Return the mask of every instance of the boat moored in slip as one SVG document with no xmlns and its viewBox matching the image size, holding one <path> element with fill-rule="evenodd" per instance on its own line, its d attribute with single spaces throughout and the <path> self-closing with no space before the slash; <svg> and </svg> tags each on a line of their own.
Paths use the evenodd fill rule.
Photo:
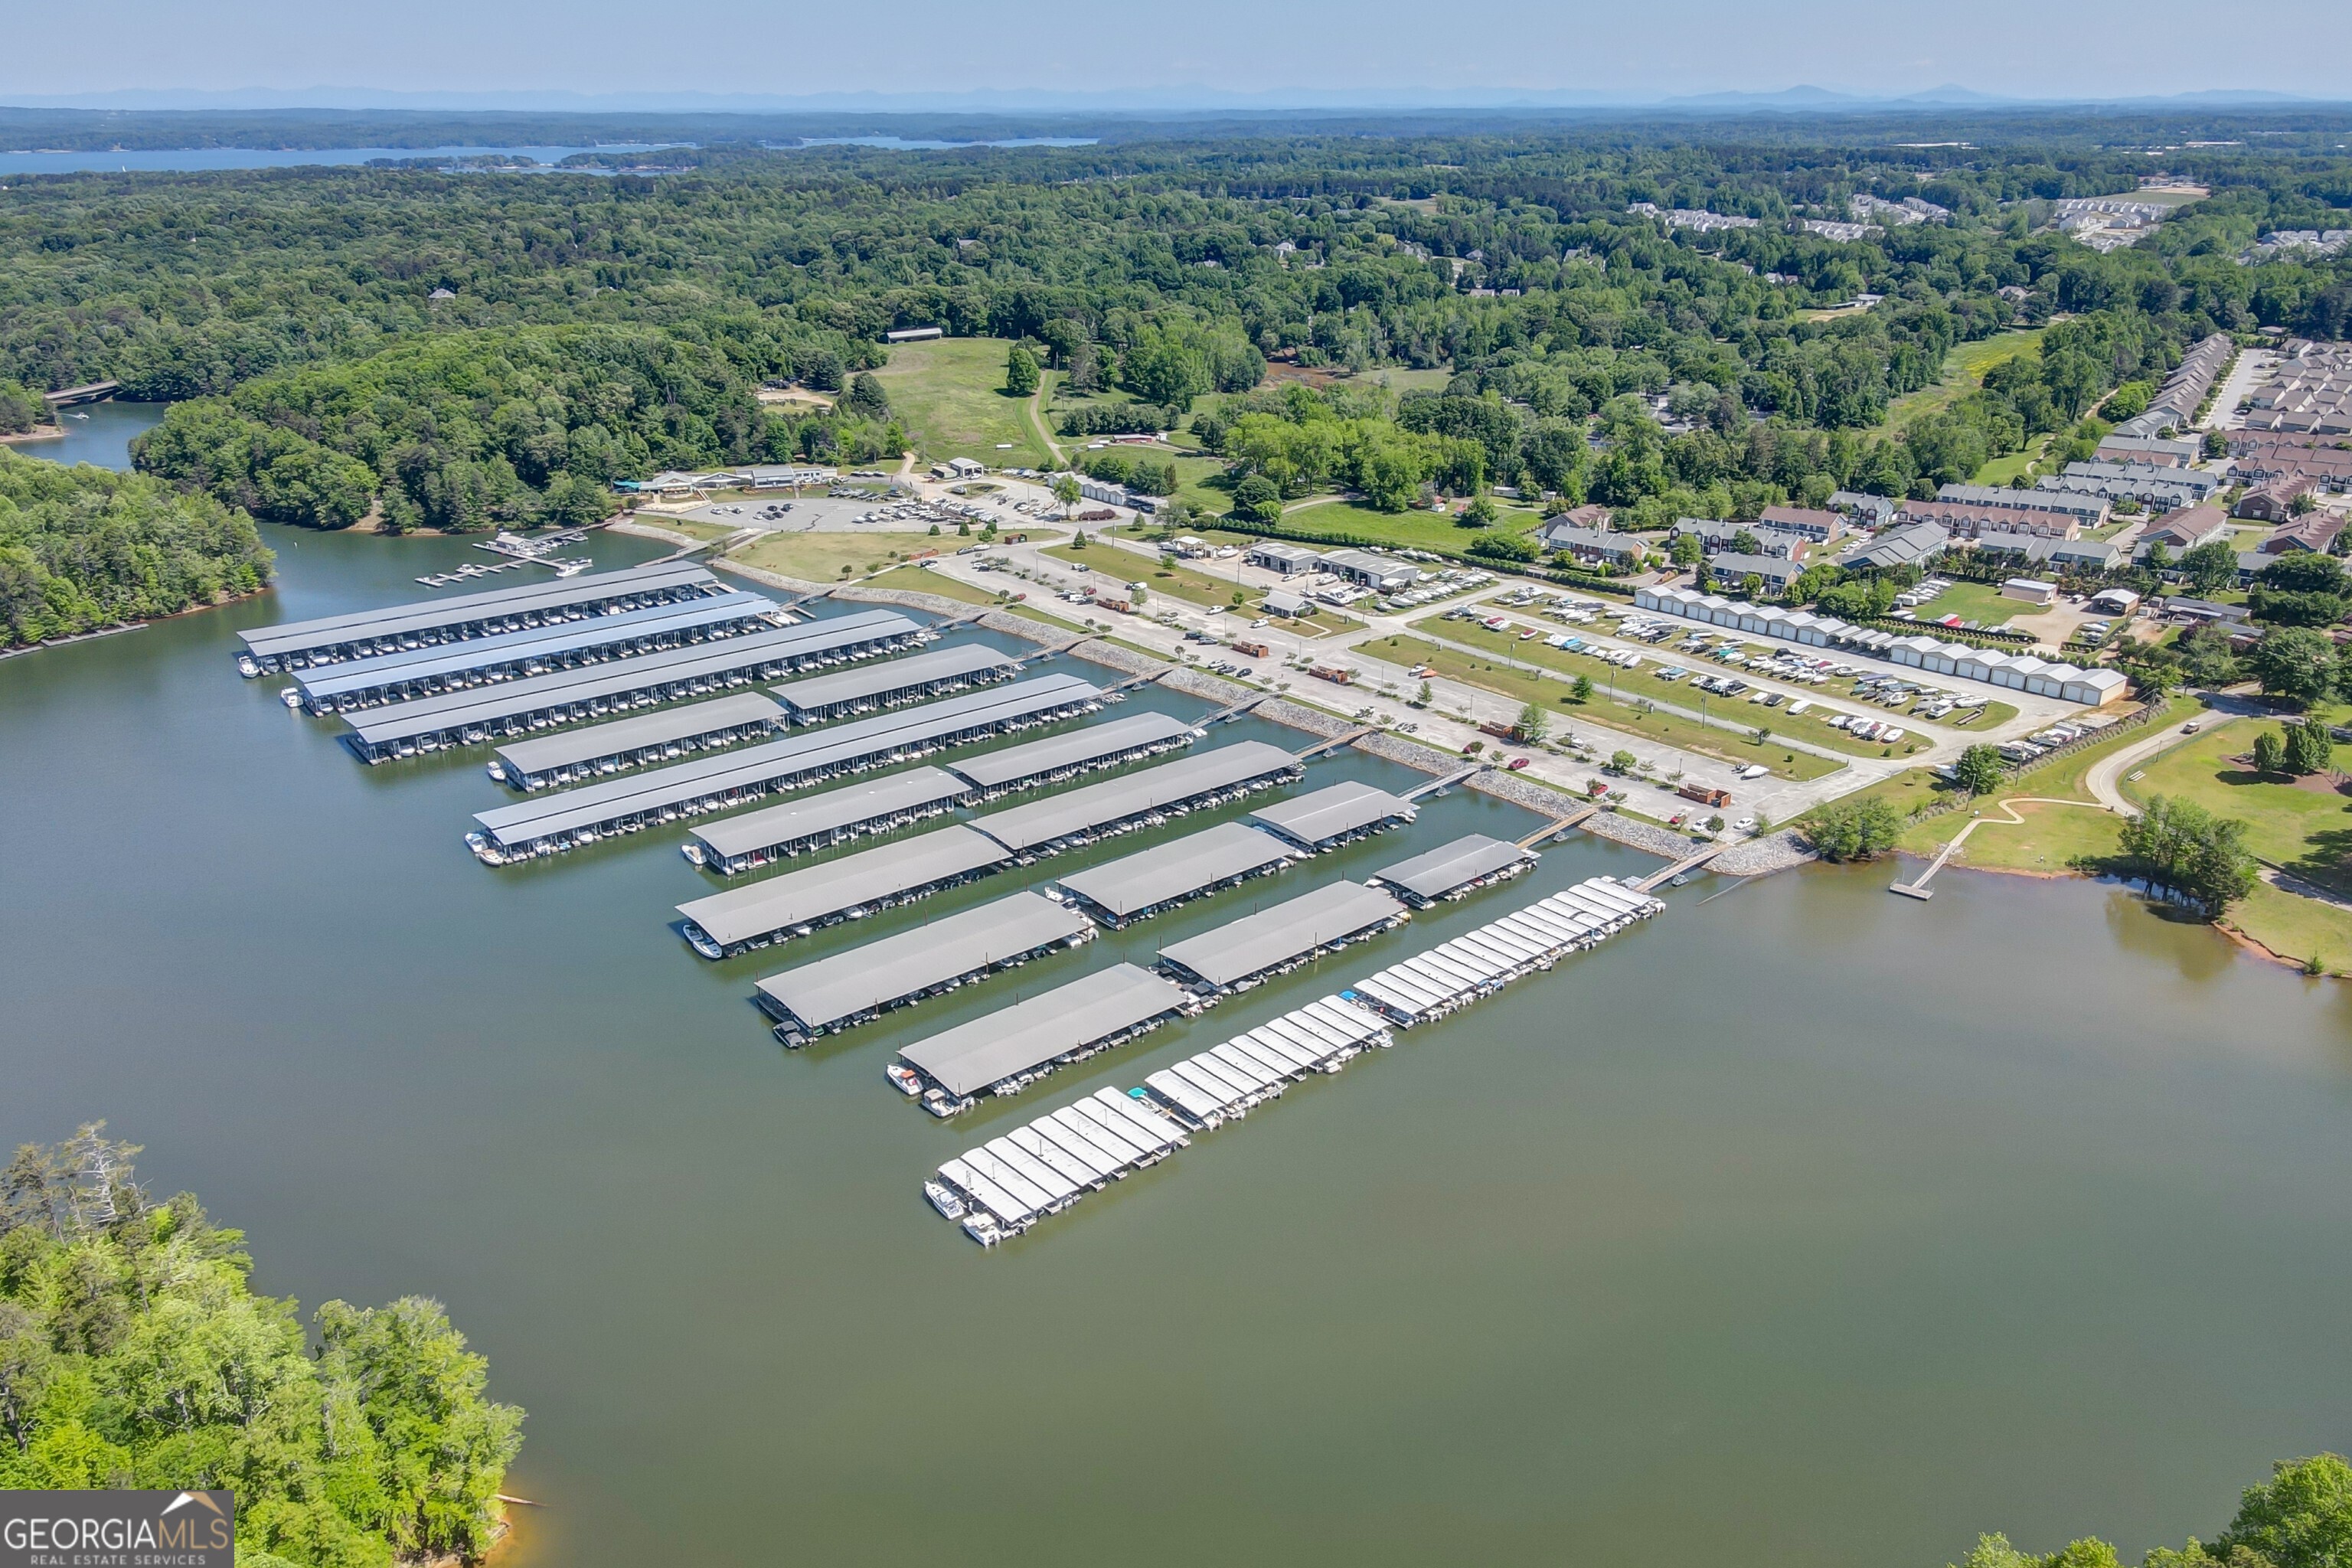
<svg viewBox="0 0 2352 1568">
<path fill-rule="evenodd" d="M 968 1213 L 966 1205 L 945 1184 L 935 1180 L 928 1180 L 922 1184 L 926 1198 L 941 1216 L 950 1221 L 961 1220 Z"/>
<path fill-rule="evenodd" d="M 301 706 L 302 699 L 299 689 L 290 687 L 281 690 L 279 694 L 280 700 L 289 709 L 298 709 Z"/>
</svg>

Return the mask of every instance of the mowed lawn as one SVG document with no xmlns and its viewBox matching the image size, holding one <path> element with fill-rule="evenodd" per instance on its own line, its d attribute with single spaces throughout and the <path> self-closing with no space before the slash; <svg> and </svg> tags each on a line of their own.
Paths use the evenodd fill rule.
<svg viewBox="0 0 2352 1568">
<path fill-rule="evenodd" d="M 1973 620 L 1989 628 L 2000 626 L 2012 616 L 2032 607 L 2026 602 L 2003 597 L 1999 585 L 1960 582 L 1916 609 L 1916 615 L 1921 622 L 1938 621 L 1955 614 L 1965 621 Z"/>
<path fill-rule="evenodd" d="M 731 557 L 747 564 L 807 582 L 830 583 L 883 569 L 927 549 L 937 550 L 942 542 L 907 533 L 865 535 L 833 531 L 792 533 L 768 533 Z"/>
<path fill-rule="evenodd" d="M 1364 538 L 1390 547 L 1463 552 L 1485 532 L 1529 534 L 1542 519 L 1533 510 L 1505 509 L 1494 531 L 1460 527 L 1452 514 L 1421 510 L 1390 513 L 1349 500 L 1330 500 L 1294 505 L 1285 510 L 1280 526 L 1286 534 L 1337 542 Z"/>
<path fill-rule="evenodd" d="M 887 364 L 875 372 L 918 452 L 930 461 L 965 456 L 992 466 L 1045 467 L 1051 461 L 1028 418 L 1026 399 L 1012 397 L 1002 391 L 1010 341 L 992 338 L 951 338 L 893 346 Z M 1000 443 L 1011 443 L 1010 450 L 999 450 Z"/>
<path fill-rule="evenodd" d="M 2248 843 L 2256 854 L 2311 881 L 2352 895 L 2352 798 L 2329 783 L 2259 776 L 2240 758 L 2263 729 L 2277 730 L 2279 721 L 2242 718 L 2225 721 L 2151 763 L 2141 778 L 2122 784 L 2126 796 L 2141 803 L 2155 795 L 2191 801 L 2222 816 L 2242 819 L 2248 826 Z"/>
</svg>

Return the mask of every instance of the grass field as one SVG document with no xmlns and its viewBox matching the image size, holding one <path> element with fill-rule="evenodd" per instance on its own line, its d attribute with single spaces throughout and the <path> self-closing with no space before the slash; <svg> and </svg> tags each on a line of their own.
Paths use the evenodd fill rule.
<svg viewBox="0 0 2352 1568">
<path fill-rule="evenodd" d="M 1051 460 L 1027 418 L 1026 401 L 1001 392 L 1010 341 L 989 338 L 951 338 L 893 346 L 888 363 L 876 372 L 918 452 L 931 461 L 961 455 L 992 466 L 1044 467 Z M 1011 443 L 1011 450 L 998 450 L 999 443 Z"/>
<path fill-rule="evenodd" d="M 1963 848 L 1962 863 L 1987 868 L 2030 870 L 2063 870 L 2076 854 L 2107 855 L 2115 849 L 2116 819 L 2110 815 L 2070 807 L 2040 807 L 2021 805 L 2015 809 L 2032 826 L 2020 827 L 1996 821 L 1978 829 Z M 2090 768 L 2106 753 L 2193 716 L 2202 709 L 2193 698 L 2174 697 L 2149 727 L 2140 725 L 2022 775 L 1997 791 L 1994 798 L 2026 795 L 2096 804 L 2082 784 Z M 1911 827 L 1898 847 L 1920 855 L 1933 855 L 1969 820 L 1966 813 L 1956 812 Z M 1926 784 L 1894 795 L 1906 811 L 1922 803 L 1946 798 L 1932 776 L 1919 773 Z"/>
<path fill-rule="evenodd" d="M 998 601 L 995 594 L 940 573 L 930 572 L 919 565 L 894 567 L 866 580 L 870 586 L 927 593 L 974 605 L 995 605 Z"/>
<path fill-rule="evenodd" d="M 1349 501 L 1334 500 L 1317 502 L 1285 511 L 1281 525 L 1286 533 L 1311 538 L 1363 538 L 1393 547 L 1463 552 L 1484 531 L 1463 528 L 1448 514 L 1423 510 L 1390 513 Z M 1494 532 L 1531 532 L 1542 520 L 1532 510 L 1506 509 Z"/>
<path fill-rule="evenodd" d="M 1964 620 L 1976 620 L 1990 629 L 2003 625 L 2013 616 L 2030 607 L 2022 601 L 2004 598 L 1998 585 L 1960 582 L 1916 609 L 1917 617 L 1924 623 L 1957 614 Z"/>
<path fill-rule="evenodd" d="M 1887 424 L 1897 427 L 1922 415 L 1947 407 L 1962 396 L 1980 387 L 1986 372 L 2001 362 L 2038 349 L 2044 329 L 2028 329 L 1999 333 L 1987 339 L 1958 345 L 1948 353 L 1937 384 L 1895 399 L 1890 406 Z"/>
<path fill-rule="evenodd" d="M 1150 595 L 1162 595 L 1201 606 L 1229 606 L 1234 585 L 1229 581 L 1222 582 L 1186 566 L 1166 567 L 1124 548 L 1096 545 L 1083 550 L 1061 545 L 1045 548 L 1043 553 L 1071 563 L 1083 565 L 1120 583 L 1143 581 Z M 1253 589 L 1246 596 L 1252 604 L 1261 596 Z"/>
<path fill-rule="evenodd" d="M 2261 858 L 2284 867 L 2301 878 L 2342 893 L 2352 894 L 2352 798 L 2331 787 L 2311 787 L 2254 774 L 2250 765 L 2233 760 L 2251 746 L 2260 730 L 2277 727 L 2273 721 L 2242 718 L 2221 722 L 2154 761 L 2140 778 L 2122 784 L 2126 797 L 2139 803 L 2158 795 L 2195 802 L 2218 815 L 2247 822 L 2249 846 Z"/>
<path fill-rule="evenodd" d="M 1631 672 L 1615 668 L 1589 655 L 1548 647 L 1539 638 L 1522 642 L 1514 633 L 1496 633 L 1475 622 L 1428 617 L 1414 624 L 1415 629 L 1573 678 L 1584 674 L 1606 692 L 1612 681 L 1617 698 L 1647 700 L 1696 709 L 1705 694 L 1692 691 L 1685 683 L 1665 681 L 1654 674 L 1655 664 L 1646 658 L 1642 668 Z M 1749 726 L 1766 726 L 1775 734 L 1853 755 L 1879 756 L 1888 754 L 1887 749 L 1853 739 L 1811 713 L 1790 718 L 1784 707 L 1769 709 L 1738 697 L 1707 700 L 1705 712 Z"/>
<path fill-rule="evenodd" d="M 826 583 L 877 571 L 935 544 L 925 537 L 902 534 L 866 535 L 829 532 L 769 533 L 732 557 L 745 563 L 805 581 Z"/>
<path fill-rule="evenodd" d="M 1613 701 L 1599 691 L 1585 704 L 1571 704 L 1564 682 L 1498 664 L 1409 637 L 1358 645 L 1372 656 L 1408 665 L 1425 663 L 1444 678 L 1546 707 L 1559 715 L 1554 736 L 1563 739 L 1580 726 L 1619 731 L 1737 765 L 1763 764 L 1778 776 L 1799 780 L 1821 777 L 1843 766 L 1832 760 L 1769 744 L 1759 746 L 1735 734 L 1664 711 L 1644 713 L 1626 700 Z"/>
</svg>

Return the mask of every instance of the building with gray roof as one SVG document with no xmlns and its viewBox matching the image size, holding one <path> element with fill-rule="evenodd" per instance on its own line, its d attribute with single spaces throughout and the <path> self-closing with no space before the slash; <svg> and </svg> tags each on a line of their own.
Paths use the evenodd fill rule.
<svg viewBox="0 0 2352 1568">
<path fill-rule="evenodd" d="M 1418 807 L 1400 796 L 1357 781 L 1345 780 L 1300 796 L 1264 805 L 1250 814 L 1253 820 L 1307 850 L 1321 851 L 1390 826 L 1415 820 Z"/>
<path fill-rule="evenodd" d="M 1121 1044 L 1185 1009 L 1189 999 L 1179 986 L 1134 964 L 1123 963 L 1092 973 L 903 1048 L 899 1056 L 952 1099 L 932 1107 L 945 1114 L 985 1089 L 1019 1088 L 1049 1067 Z"/>
<path fill-rule="evenodd" d="M 1926 566 L 1950 546 L 1950 536 L 1941 525 L 1928 521 L 1889 528 L 1839 558 L 1837 564 L 1850 570 L 1893 570 L 1910 565 Z"/>
<path fill-rule="evenodd" d="M 1160 712 L 1147 710 L 1069 733 L 998 750 L 953 763 L 954 771 L 976 785 L 986 799 L 1065 781 L 1081 774 L 1191 744 L 1202 731 L 1189 722 Z"/>
<path fill-rule="evenodd" d="M 515 742 L 494 752 L 495 765 L 504 783 L 516 789 L 531 790 L 566 784 L 767 736 L 783 727 L 784 710 L 772 700 L 756 692 L 741 692 L 687 706 L 631 716 L 581 729 Z"/>
<path fill-rule="evenodd" d="M 1011 859 L 999 845 L 958 824 L 700 898 L 677 906 L 688 942 L 705 957 L 721 958 L 894 905 L 998 868 Z"/>
<path fill-rule="evenodd" d="M 788 1047 L 871 1020 L 886 1011 L 912 1004 L 1044 954 L 1082 945 L 1095 934 L 1092 923 L 1082 914 L 1032 891 L 1023 891 L 764 978 L 758 983 L 759 1003 L 777 1022 L 776 1035 Z"/>
<path fill-rule="evenodd" d="M 1114 929 L 1261 874 L 1280 869 L 1297 858 L 1298 852 L 1272 835 L 1238 823 L 1225 823 L 1059 879 L 1064 895 Z"/>
<path fill-rule="evenodd" d="M 1350 881 L 1336 881 L 1160 951 L 1160 969 L 1201 992 L 1218 993 L 1250 984 L 1325 951 L 1391 928 L 1410 917 L 1406 906 L 1387 892 Z"/>
<path fill-rule="evenodd" d="M 1070 843 L 1082 843 L 1160 815 L 1175 815 L 1297 778 L 1301 772 L 1298 761 L 1283 749 L 1262 742 L 1242 742 L 1165 763 L 1129 774 L 978 817 L 972 825 L 1019 855 L 1048 852 Z"/>
<path fill-rule="evenodd" d="M 868 612 L 536 676 L 371 708 L 354 718 L 345 743 L 372 763 L 397 755 L 471 744 L 606 717 L 640 708 L 720 692 L 799 669 L 878 656 L 917 644 L 927 635 L 919 625 L 894 612 Z"/>
<path fill-rule="evenodd" d="M 1370 879 L 1373 884 L 1390 889 L 1418 909 L 1458 897 L 1522 873 L 1536 863 L 1538 857 L 1533 850 L 1484 835 L 1472 834 L 1380 870 Z"/>
<path fill-rule="evenodd" d="M 463 641 L 592 616 L 724 594 L 729 591 L 705 566 L 672 563 L 531 584 L 257 628 L 239 635 L 255 672 L 296 669 L 425 647 Z"/>
<path fill-rule="evenodd" d="M 772 689 L 772 695 L 789 710 L 795 722 L 806 724 L 845 716 L 855 716 L 1013 678 L 1022 668 L 1014 658 L 985 645 L 971 643 L 935 648 L 908 658 L 811 677 Z"/>
<path fill-rule="evenodd" d="M 923 766 L 851 784 L 706 824 L 689 832 L 686 858 L 722 875 L 734 876 L 773 862 L 902 826 L 944 813 L 976 797 L 967 782 L 936 766 Z"/>
</svg>

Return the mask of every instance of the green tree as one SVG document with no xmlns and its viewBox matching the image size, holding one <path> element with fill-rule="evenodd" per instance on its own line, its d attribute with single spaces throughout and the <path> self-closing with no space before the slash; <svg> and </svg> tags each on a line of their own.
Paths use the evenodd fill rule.
<svg viewBox="0 0 2352 1568">
<path fill-rule="evenodd" d="M 1253 474 L 1241 479 L 1234 488 L 1233 515 L 1237 518 L 1269 524 L 1279 521 L 1283 510 L 1279 489 L 1264 476 Z"/>
<path fill-rule="evenodd" d="M 2304 706 L 2319 700 L 2328 693 L 2338 677 L 2338 659 L 2334 644 L 2324 633 L 2307 626 L 2273 627 L 2254 645 L 2243 662 L 2265 693 Z"/>
<path fill-rule="evenodd" d="M 1856 801 L 1839 801 L 1817 808 L 1802 821 L 1801 831 L 1821 857 L 1836 863 L 1874 859 L 1892 849 L 1903 828 L 1902 819 L 1890 802 L 1872 798 Z"/>
<path fill-rule="evenodd" d="M 1079 481 L 1074 475 L 1066 473 L 1056 477 L 1053 481 L 1051 492 L 1056 501 L 1063 506 L 1066 518 L 1082 498 Z"/>
<path fill-rule="evenodd" d="M 1954 764 L 1954 781 L 1972 796 L 1987 794 L 1999 787 L 2006 776 L 2004 761 L 1998 747 L 1988 743 L 1978 743 L 1967 748 Z"/>
<path fill-rule="evenodd" d="M 2225 1557 L 2242 1548 L 2274 1568 L 2339 1568 L 2352 1561 L 2352 1466 L 2333 1453 L 2275 1466 L 2272 1480 L 2246 1489 L 2235 1518 L 2216 1542 L 2217 1555 Z"/>
<path fill-rule="evenodd" d="M 1549 712 L 1536 702 L 1530 701 L 1523 705 L 1514 727 L 1515 737 L 1523 744 L 1538 744 L 1549 735 L 1551 722 Z"/>
<path fill-rule="evenodd" d="M 1608 764 L 1609 770 L 1621 775 L 1629 774 L 1635 771 L 1638 765 L 1638 760 L 1633 753 L 1627 750 L 1620 749 L 1612 753 Z"/>
<path fill-rule="evenodd" d="M 2173 646 L 2180 679 L 2191 686 L 2210 689 L 2227 685 L 2238 678 L 2238 662 L 2227 632 L 2216 626 L 2207 625 L 2188 628 Z"/>
<path fill-rule="evenodd" d="M 2231 903 L 2248 896 L 2258 879 L 2258 864 L 2245 844 L 2246 824 L 2216 816 L 2197 804 L 2152 796 L 2140 815 L 2126 821 L 2119 836 L 2119 847 L 2151 890 L 2161 887 L 2206 920 L 2219 920 Z M 2274 746 L 2279 744 L 2273 732 L 2264 731 Z"/>
<path fill-rule="evenodd" d="M 1458 519 L 1459 526 L 1482 529 L 1492 528 L 1499 519 L 1499 511 L 1490 496 L 1482 493 L 1470 500 Z"/>
<path fill-rule="evenodd" d="M 1025 344 L 1014 343 L 1008 353 L 1005 370 L 1004 390 L 1008 395 L 1018 397 L 1028 397 L 1037 391 L 1041 370 L 1032 351 Z"/>
<path fill-rule="evenodd" d="M 1572 700 L 1579 704 L 1588 703 L 1594 694 L 1595 687 L 1590 676 L 1585 674 L 1578 674 L 1570 684 L 1570 694 Z"/>
<path fill-rule="evenodd" d="M 2327 627 L 2344 619 L 2352 600 L 2352 584 L 2347 584 L 2343 563 L 2335 557 L 2306 551 L 2289 552 L 2262 569 L 2248 599 L 2250 613 L 2259 620 L 2277 626 Z"/>
<path fill-rule="evenodd" d="M 2179 558 L 2179 570 L 2189 585 L 2200 595 L 2210 595 L 2221 592 L 2235 584 L 2238 572 L 2236 552 L 2226 540 L 2215 540 L 2191 548 Z"/>
<path fill-rule="evenodd" d="M 1704 552 L 1703 546 L 1697 535 L 1690 533 L 1678 533 L 1672 536 L 1668 544 L 1669 558 L 1677 565 L 1689 566 L 1698 563 Z"/>
<path fill-rule="evenodd" d="M 2315 717 L 2285 727 L 2284 758 L 2286 771 L 2299 777 L 2326 772 L 2332 764 L 2333 741 L 2329 727 L 2324 720 Z"/>
<path fill-rule="evenodd" d="M 2251 756 L 2257 773 L 2274 775 L 2285 770 L 2286 747 L 2280 731 L 2263 730 L 2256 734 L 2251 748 Z"/>
<path fill-rule="evenodd" d="M 1419 686 L 1415 700 L 1415 706 L 1426 708 L 1433 700 L 1433 687 L 1429 680 L 1423 679 Z"/>
</svg>

